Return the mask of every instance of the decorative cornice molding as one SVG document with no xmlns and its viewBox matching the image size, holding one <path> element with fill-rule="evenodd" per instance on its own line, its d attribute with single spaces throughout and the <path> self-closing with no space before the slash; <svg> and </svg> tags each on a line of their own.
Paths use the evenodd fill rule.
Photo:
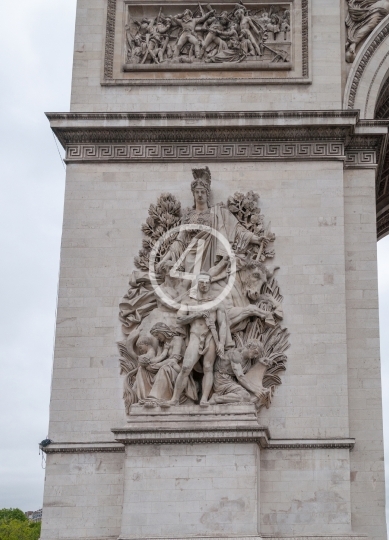
<svg viewBox="0 0 389 540">
<path fill-rule="evenodd" d="M 71 112 L 67 113 L 47 112 L 46 115 L 50 122 L 61 120 L 71 121 L 94 120 L 138 120 L 209 120 L 214 119 L 219 120 L 230 119 L 235 120 L 258 119 L 276 119 L 281 121 L 285 119 L 350 119 L 359 120 L 359 111 L 355 110 L 322 110 L 318 111 L 302 110 L 288 111 L 284 111 L 212 111 L 146 112 L 132 113 L 118 112 Z M 363 123 L 367 125 L 376 124 L 383 124 L 387 125 L 388 121 L 364 120 Z"/>
<path fill-rule="evenodd" d="M 71 144 L 67 146 L 66 163 L 92 162 L 139 162 L 205 160 L 261 161 L 278 160 L 288 160 L 315 159 L 327 160 L 344 159 L 344 145 L 340 142 L 297 142 L 293 143 L 272 142 L 268 143 L 183 143 L 171 144 L 155 143 L 131 144 Z"/>
<path fill-rule="evenodd" d="M 125 445 L 162 444 L 182 444 L 205 443 L 239 443 L 244 442 L 259 443 L 263 448 L 267 446 L 269 434 L 268 428 L 257 427 L 249 429 L 245 428 L 241 429 L 232 427 L 220 429 L 215 428 L 209 429 L 183 429 L 171 429 L 165 428 L 160 430 L 152 429 L 143 429 L 116 428 L 111 431 L 114 433 L 115 440 Z"/>
<path fill-rule="evenodd" d="M 282 440 L 270 439 L 266 448 L 270 450 L 281 449 L 289 450 L 298 449 L 352 449 L 355 444 L 355 439 L 351 438 L 347 438 L 345 439 L 314 439 L 310 440 L 300 439 L 296 440 L 290 439 Z"/>
<path fill-rule="evenodd" d="M 121 144 L 132 143 L 169 143 L 173 144 L 184 143 L 221 143 L 272 142 L 292 143 L 297 142 L 315 142 L 319 144 L 329 142 L 344 142 L 349 132 L 349 128 L 339 127 L 306 127 L 302 126 L 282 127 L 193 127 L 159 128 L 117 128 L 97 129 L 93 128 L 63 129 L 54 128 L 55 134 L 64 146 L 74 144 L 108 144 L 117 143 Z"/>
<path fill-rule="evenodd" d="M 381 119 L 359 119 L 358 122 L 358 127 L 367 128 L 371 127 L 380 128 L 384 128 L 389 126 L 389 120 Z"/>
<path fill-rule="evenodd" d="M 358 110 L 339 111 L 256 111 L 137 113 L 47 113 L 53 130 L 67 152 L 66 163 L 141 162 L 200 160 L 236 160 L 259 161 L 282 160 L 343 160 L 346 167 L 376 167 L 378 155 L 382 161 L 382 145 L 387 133 L 388 121 L 359 121 Z"/>
<path fill-rule="evenodd" d="M 113 79 L 113 70 L 114 48 L 115 35 L 116 19 L 116 0 L 108 0 L 107 9 L 106 37 L 105 46 L 104 69 L 104 79 Z"/>
<path fill-rule="evenodd" d="M 165 429 L 161 431 L 148 429 L 129 430 L 129 428 L 119 428 L 112 430 L 117 442 L 109 443 L 53 443 L 42 450 L 47 454 L 112 453 L 125 453 L 125 445 L 144 444 L 180 444 L 203 443 L 220 443 L 253 442 L 259 444 L 264 450 L 323 449 L 352 449 L 355 444 L 355 439 L 295 439 L 271 440 L 268 428 L 259 426 L 252 429 L 239 429 L 235 428 L 225 429 L 191 429 L 173 430 Z"/>
<path fill-rule="evenodd" d="M 101 81 L 101 86 L 144 86 L 148 87 L 152 86 L 181 86 L 185 87 L 212 86 L 218 87 L 222 86 L 241 85 L 247 86 L 270 85 L 284 86 L 285 85 L 308 85 L 312 84 L 312 79 L 300 77 L 280 78 L 220 78 L 221 79 L 201 77 L 201 79 L 191 79 L 187 78 L 177 79 L 113 79 Z"/>
<path fill-rule="evenodd" d="M 95 443 L 52 443 L 48 446 L 42 449 L 46 454 L 79 453 L 122 453 L 126 450 L 122 444 L 114 442 L 110 443 L 102 443 L 97 442 Z"/>
</svg>

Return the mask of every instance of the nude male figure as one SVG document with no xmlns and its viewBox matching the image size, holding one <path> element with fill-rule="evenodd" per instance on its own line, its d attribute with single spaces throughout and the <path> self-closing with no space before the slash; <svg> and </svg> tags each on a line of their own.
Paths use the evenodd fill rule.
<svg viewBox="0 0 389 540">
<path fill-rule="evenodd" d="M 209 405 L 208 399 L 213 385 L 213 370 L 216 356 L 223 357 L 227 338 L 227 319 L 224 307 L 220 304 L 208 310 L 202 311 L 191 311 L 190 306 L 199 306 L 214 299 L 209 294 L 211 286 L 211 276 L 207 273 L 200 273 L 197 280 L 197 298 L 188 298 L 177 314 L 177 324 L 181 326 L 190 325 L 190 337 L 183 361 L 182 369 L 176 381 L 172 399 L 166 402 L 164 406 L 176 405 L 187 384 L 188 378 L 197 362 L 203 357 L 203 368 L 204 374 L 202 384 L 202 397 L 199 405 L 205 407 Z"/>
<path fill-rule="evenodd" d="M 236 17 L 239 21 L 241 32 L 245 31 L 245 33 L 252 44 L 258 56 L 262 56 L 263 53 L 261 49 L 263 46 L 262 41 L 260 36 L 260 46 L 252 33 L 260 34 L 258 30 L 255 26 L 250 16 L 246 15 L 243 9 L 238 9 L 236 12 Z"/>
</svg>

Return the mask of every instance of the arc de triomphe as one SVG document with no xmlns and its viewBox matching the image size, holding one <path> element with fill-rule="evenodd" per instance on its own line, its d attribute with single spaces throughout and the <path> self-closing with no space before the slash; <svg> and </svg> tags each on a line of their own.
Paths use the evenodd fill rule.
<svg viewBox="0 0 389 540">
<path fill-rule="evenodd" d="M 66 151 L 67 174 L 50 424 L 41 540 L 219 539 L 280 538 L 386 539 L 385 500 L 377 286 L 376 241 L 389 233 L 389 2 L 385 0 L 307 0 L 200 3 L 171 0 L 78 0 L 70 112 L 47 113 L 51 127 Z"/>
</svg>

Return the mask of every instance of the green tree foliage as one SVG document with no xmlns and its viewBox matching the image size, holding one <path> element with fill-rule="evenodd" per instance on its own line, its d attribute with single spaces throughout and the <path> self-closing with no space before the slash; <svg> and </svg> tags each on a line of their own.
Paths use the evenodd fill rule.
<svg viewBox="0 0 389 540">
<path fill-rule="evenodd" d="M 28 521 L 28 519 L 22 510 L 15 508 L 16 509 L 12 508 L 8 509 L 4 508 L 0 510 L 0 524 L 3 524 L 4 522 L 8 522 L 12 520 L 19 521 Z"/>
<path fill-rule="evenodd" d="M 31 523 L 22 511 L 18 509 L 2 509 L 0 512 L 0 540 L 38 540 L 40 536 L 41 523 Z"/>
</svg>

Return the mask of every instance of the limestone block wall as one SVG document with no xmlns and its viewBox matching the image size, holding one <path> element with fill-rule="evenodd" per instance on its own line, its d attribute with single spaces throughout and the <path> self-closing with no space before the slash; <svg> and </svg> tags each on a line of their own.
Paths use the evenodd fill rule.
<svg viewBox="0 0 389 540">
<path fill-rule="evenodd" d="M 350 453 L 351 467 L 350 481 L 353 526 L 356 532 L 368 535 L 372 538 L 381 538 L 386 535 L 384 467 L 382 420 L 381 382 L 378 311 L 377 268 L 375 207 L 375 175 L 373 170 L 347 170 L 345 174 L 344 184 L 345 190 L 345 233 L 347 320 L 350 436 L 356 438 L 355 449 Z"/>
<path fill-rule="evenodd" d="M 256 444 L 242 444 L 214 444 L 129 446 L 126 450 L 125 483 L 127 487 L 123 503 L 122 536 L 127 538 L 146 537 L 187 537 L 213 534 L 213 536 L 258 535 L 258 491 L 260 470 L 259 457 L 260 450 Z"/>
<path fill-rule="evenodd" d="M 77 454 L 52 454 L 47 456 L 44 502 L 44 514 L 42 527 L 41 540 L 73 539 L 118 537 L 120 532 L 123 498 L 123 488 L 124 466 L 123 453 L 81 453 Z"/>
<path fill-rule="evenodd" d="M 340 109 L 343 97 L 342 90 L 343 79 L 342 74 L 343 58 L 341 52 L 344 48 L 343 35 L 343 5 L 337 0 L 310 0 L 310 26 L 309 30 L 310 74 L 312 84 L 290 84 L 209 86 L 101 86 L 105 41 L 107 0 L 78 0 L 71 109 L 76 112 L 115 111 L 119 112 L 148 111 L 181 111 L 204 110 L 209 111 L 260 110 L 315 110 Z M 119 48 L 115 53 L 121 55 L 123 51 Z"/>
<path fill-rule="evenodd" d="M 308 535 L 322 535 L 324 530 L 327 535 L 336 535 L 349 534 L 352 529 L 351 523 L 350 492 L 350 467 L 349 450 L 339 449 L 289 450 L 266 450 L 261 452 L 261 534 L 277 534 L 281 536 Z"/>
<path fill-rule="evenodd" d="M 134 164 L 70 165 L 68 169 L 62 248 L 57 330 L 51 409 L 50 438 L 56 442 L 86 442 L 112 440 L 111 428 L 125 423 L 125 417 L 116 343 L 121 337 L 118 316 L 118 303 L 127 290 L 134 257 L 141 247 L 141 224 L 146 218 L 149 205 L 167 188 L 181 200 L 184 208 L 193 204 L 190 189 L 191 167 L 202 164 Z M 211 164 L 214 202 L 221 202 L 236 191 L 255 190 L 261 194 L 260 206 L 277 237 L 274 264 L 281 267 L 277 275 L 284 299 L 285 325 L 291 333 L 287 370 L 282 376 L 283 384 L 276 392 L 271 408 L 261 412 L 260 422 L 269 427 L 273 438 L 316 438 L 349 437 L 347 375 L 343 179 L 342 162 L 283 162 L 279 163 Z"/>
<path fill-rule="evenodd" d="M 290 440 L 356 438 L 355 449 L 261 449 L 260 467 L 251 445 L 199 445 L 178 447 L 156 446 L 129 449 L 126 463 L 124 453 L 81 453 L 48 455 L 42 540 L 65 538 L 116 538 L 124 527 L 134 534 L 157 524 L 148 522 L 152 509 L 158 507 L 161 492 L 147 489 L 148 478 L 169 455 L 169 465 L 159 471 L 162 483 L 170 474 L 176 477 L 170 496 L 189 497 L 202 515 L 208 512 L 200 484 L 212 457 L 227 454 L 223 459 L 239 459 L 226 451 L 232 447 L 244 449 L 253 484 L 238 487 L 240 473 L 228 479 L 225 489 L 230 502 L 241 498 L 227 494 L 228 489 L 248 490 L 243 498 L 254 500 L 249 520 L 242 524 L 242 535 L 257 519 L 259 533 L 277 535 L 320 535 L 323 526 L 329 535 L 365 534 L 377 540 L 385 537 L 384 484 L 377 312 L 377 289 L 374 214 L 374 170 L 343 169 L 343 162 L 283 162 L 273 163 L 211 163 L 213 203 L 222 201 L 236 191 L 255 190 L 261 194 L 260 208 L 277 236 L 275 264 L 281 266 L 277 276 L 284 298 L 285 325 L 291 332 L 287 371 L 281 375 L 283 384 L 276 391 L 271 408 L 260 412 L 259 423 L 269 427 L 272 439 Z M 110 429 L 126 424 L 116 342 L 121 337 L 117 303 L 125 292 L 135 255 L 141 246 L 140 224 L 145 220 L 149 204 L 155 202 L 159 194 L 168 189 L 181 200 L 183 207 L 193 204 L 189 187 L 191 168 L 203 163 L 105 164 L 73 164 L 68 166 L 62 250 L 57 329 L 49 437 L 57 443 L 100 443 L 114 440 Z M 126 496 L 145 498 L 145 510 L 134 520 L 129 501 L 123 501 L 124 481 L 134 483 Z M 200 458 L 197 474 L 181 462 L 185 456 L 202 456 L 207 446 L 205 465 Z M 176 483 L 184 472 L 197 486 L 192 494 Z M 212 501 L 218 487 L 207 490 L 205 501 Z M 215 475 L 223 480 L 224 474 L 214 462 Z M 162 525 L 158 534 L 168 534 L 169 523 Z M 188 536 L 195 524 L 186 516 Z M 221 491 L 217 504 L 221 513 L 223 497 Z"/>
</svg>

